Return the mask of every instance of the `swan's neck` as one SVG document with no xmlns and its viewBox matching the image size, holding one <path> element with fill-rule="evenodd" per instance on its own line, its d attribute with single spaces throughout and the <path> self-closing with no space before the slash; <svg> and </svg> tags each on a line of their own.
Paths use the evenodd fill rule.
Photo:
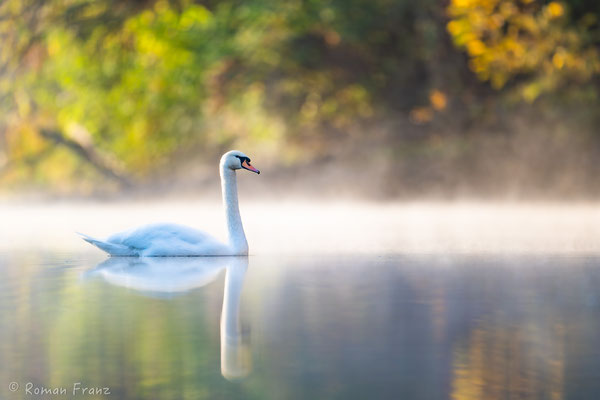
<svg viewBox="0 0 600 400">
<path fill-rule="evenodd" d="M 221 176 L 222 193 L 226 216 L 229 240 L 229 244 L 236 255 L 244 255 L 248 253 L 248 246 L 243 227 L 239 210 L 237 187 L 236 174 L 232 169 L 222 167 L 220 172 Z"/>
</svg>

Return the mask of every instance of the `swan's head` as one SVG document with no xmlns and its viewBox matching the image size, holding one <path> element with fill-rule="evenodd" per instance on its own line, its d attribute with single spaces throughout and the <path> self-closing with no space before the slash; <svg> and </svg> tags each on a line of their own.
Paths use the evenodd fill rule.
<svg viewBox="0 0 600 400">
<path fill-rule="evenodd" d="M 230 170 L 244 169 L 260 174 L 260 171 L 254 167 L 250 164 L 251 160 L 248 156 L 241 152 L 236 150 L 232 150 L 224 154 L 221 159 L 220 163 L 221 169 L 232 169 Z"/>
</svg>

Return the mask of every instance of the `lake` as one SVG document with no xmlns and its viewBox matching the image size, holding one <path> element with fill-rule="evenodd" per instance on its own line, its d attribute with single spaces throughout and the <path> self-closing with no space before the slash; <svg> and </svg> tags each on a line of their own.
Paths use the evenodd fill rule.
<svg viewBox="0 0 600 400">
<path fill-rule="evenodd" d="M 104 398 L 125 399 L 535 399 L 591 399 L 600 394 L 600 245 L 596 244 L 598 215 L 595 205 L 569 207 L 532 205 L 512 207 L 451 205 L 324 206 L 252 205 L 243 211 L 253 255 L 246 257 L 189 258 L 109 258 L 75 237 L 73 229 L 92 234 L 151 219 L 162 213 L 174 221 L 192 215 L 200 221 L 196 226 L 219 230 L 219 220 L 207 206 L 199 211 L 182 204 L 172 208 L 160 205 L 131 206 L 97 205 L 4 206 L 0 211 L 4 224 L 0 236 L 0 393 L 2 399 Z"/>
</svg>

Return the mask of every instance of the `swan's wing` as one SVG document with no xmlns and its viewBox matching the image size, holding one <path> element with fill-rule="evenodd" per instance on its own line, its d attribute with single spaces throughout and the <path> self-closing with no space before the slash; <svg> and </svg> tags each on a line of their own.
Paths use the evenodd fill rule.
<svg viewBox="0 0 600 400">
<path fill-rule="evenodd" d="M 207 233 L 185 226 L 174 224 L 162 223 L 164 224 L 154 224 L 115 234 L 107 239 L 107 242 L 124 246 L 141 255 L 146 256 L 169 256 L 202 255 L 223 255 L 227 253 L 227 248 L 219 241 Z"/>
</svg>

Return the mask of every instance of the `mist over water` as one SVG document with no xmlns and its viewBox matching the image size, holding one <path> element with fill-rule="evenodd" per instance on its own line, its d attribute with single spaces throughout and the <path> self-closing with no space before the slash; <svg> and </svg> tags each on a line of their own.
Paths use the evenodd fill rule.
<svg viewBox="0 0 600 400">
<path fill-rule="evenodd" d="M 600 206 L 590 203 L 487 203 L 467 202 L 445 203 L 426 202 L 388 203 L 268 201 L 247 201 L 241 200 L 241 213 L 252 254 L 374 254 L 435 253 L 521 253 L 576 254 L 596 253 L 600 248 Z M 79 203 L 29 204 L 1 203 L 0 217 L 3 227 L 0 231 L 0 249 L 60 249 L 72 251 L 98 251 L 78 238 L 75 231 L 101 238 L 118 231 L 153 222 L 171 222 L 184 224 L 207 232 L 221 239 L 227 238 L 221 203 L 198 200 L 106 203 Z"/>
</svg>

